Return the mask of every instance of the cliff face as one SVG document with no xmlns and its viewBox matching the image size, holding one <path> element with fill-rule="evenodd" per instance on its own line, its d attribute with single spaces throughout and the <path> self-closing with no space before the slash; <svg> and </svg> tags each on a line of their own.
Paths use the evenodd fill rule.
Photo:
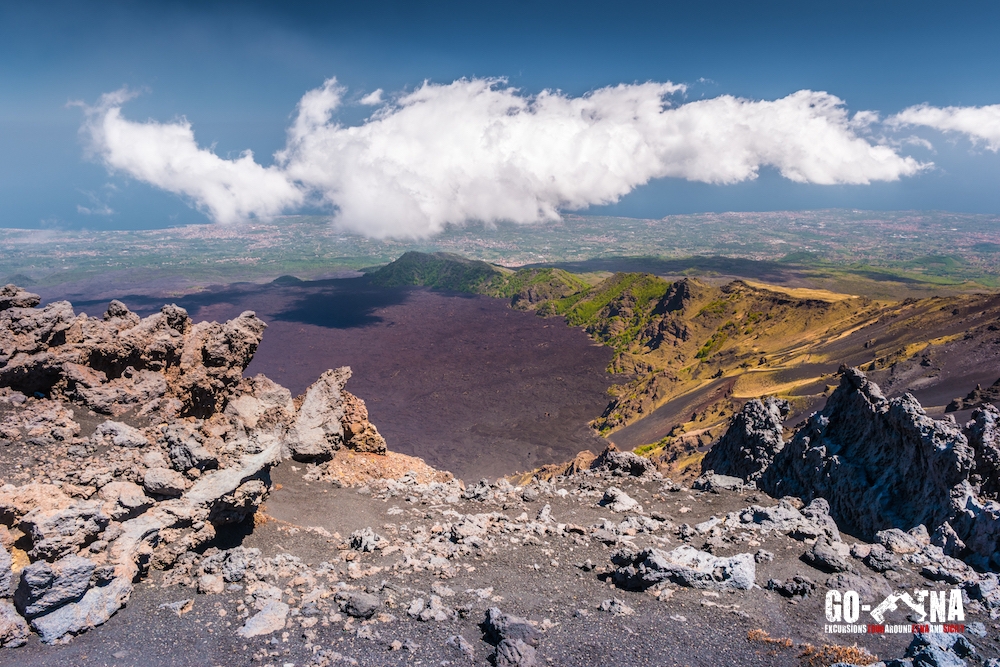
<svg viewBox="0 0 1000 667">
<path fill-rule="evenodd" d="M 806 501 L 822 497 L 830 503 L 831 514 L 843 529 L 869 541 L 880 531 L 893 528 L 908 530 L 923 525 L 949 555 L 961 556 L 982 569 L 999 565 L 1000 506 L 997 502 L 996 464 L 1000 459 L 1000 411 L 990 405 L 976 410 L 971 421 L 963 427 L 951 420 L 932 420 L 910 394 L 889 400 L 858 369 L 844 369 L 840 383 L 821 412 L 814 413 L 786 444 L 777 451 L 774 443 L 781 443 L 780 421 L 761 419 L 762 403 L 752 400 L 734 419 L 732 427 L 705 459 L 705 469 L 756 481 L 759 488 L 776 497 L 797 496 Z M 773 452 L 773 461 L 768 463 L 761 452 Z"/>
<path fill-rule="evenodd" d="M 232 321 L 193 323 L 184 310 L 172 305 L 142 320 L 119 302 L 112 302 L 103 320 L 75 314 L 69 302 L 57 302 L 40 309 L 38 296 L 8 285 L 0 290 L 0 435 L 5 483 L 0 492 L 0 645 L 22 644 L 32 629 L 47 643 L 103 623 L 129 600 L 134 583 L 149 567 L 166 568 L 215 537 L 219 526 L 243 521 L 255 513 L 270 487 L 269 469 L 286 457 L 309 462 L 328 460 L 343 446 L 362 452 L 385 453 L 385 441 L 370 422 L 364 402 L 343 389 L 352 372 L 346 367 L 327 371 L 298 399 L 263 375 L 242 378 L 267 326 L 248 310 Z"/>
</svg>

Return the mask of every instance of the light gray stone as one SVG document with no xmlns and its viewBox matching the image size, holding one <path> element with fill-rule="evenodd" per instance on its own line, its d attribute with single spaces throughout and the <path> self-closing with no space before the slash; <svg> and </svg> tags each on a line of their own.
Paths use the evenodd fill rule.
<svg viewBox="0 0 1000 667">
<path fill-rule="evenodd" d="M 74 635 L 105 623 L 127 600 L 132 592 L 131 582 L 124 578 L 115 578 L 105 586 L 90 588 L 80 601 L 66 604 L 49 613 L 32 619 L 32 625 L 44 643 L 52 643 L 69 634 Z"/>
<path fill-rule="evenodd" d="M 20 529 L 30 536 L 34 545 L 28 554 L 34 559 L 54 560 L 66 553 L 95 540 L 110 522 L 110 517 L 103 513 L 100 501 L 74 501 L 67 508 L 47 510 L 36 508 L 23 516 L 19 525 Z"/>
<path fill-rule="evenodd" d="M 598 504 L 609 509 L 614 512 L 641 512 L 642 510 L 638 502 L 629 496 L 622 490 L 616 487 L 609 487 Z"/>
<path fill-rule="evenodd" d="M 126 424 L 109 420 L 104 422 L 97 427 L 95 431 L 95 437 L 100 438 L 112 445 L 120 447 L 140 448 L 148 446 L 150 443 L 147 437 L 139 430 Z"/>
<path fill-rule="evenodd" d="M 271 599 L 261 611 L 247 619 L 243 626 L 237 630 L 237 634 L 245 638 L 273 633 L 284 628 L 289 610 L 289 606 L 282 602 Z"/>
<path fill-rule="evenodd" d="M 755 584 L 756 566 L 754 555 L 747 553 L 739 554 L 726 558 L 718 557 L 685 545 L 668 552 L 653 548 L 646 549 L 637 553 L 627 549 L 612 554 L 612 560 L 617 567 L 611 578 L 620 587 L 632 590 L 643 590 L 660 582 L 669 581 L 688 587 L 711 590 L 747 590 Z"/>
<path fill-rule="evenodd" d="M 143 486 L 146 491 L 151 494 L 161 496 L 176 497 L 182 495 L 187 487 L 187 483 L 184 477 L 179 473 L 173 470 L 166 468 L 152 468 L 145 472 L 143 480 Z"/>
</svg>

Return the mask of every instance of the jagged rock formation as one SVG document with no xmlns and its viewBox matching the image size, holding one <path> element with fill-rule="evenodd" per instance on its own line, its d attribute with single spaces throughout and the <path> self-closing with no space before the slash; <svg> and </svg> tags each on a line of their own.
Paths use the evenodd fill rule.
<svg viewBox="0 0 1000 667">
<path fill-rule="evenodd" d="M 989 405 L 991 401 L 995 401 L 1000 400 L 1000 378 L 989 387 L 984 389 L 979 384 L 967 395 L 963 398 L 956 398 L 951 401 L 946 408 L 946 412 L 951 412 Z"/>
<path fill-rule="evenodd" d="M 748 402 L 734 417 L 727 431 L 705 456 L 702 465 L 703 471 L 713 471 L 719 474 L 738 477 L 746 481 L 756 481 L 783 448 L 782 423 L 789 410 L 789 402 L 768 396 L 763 401 L 755 399 Z"/>
<path fill-rule="evenodd" d="M 951 420 L 938 421 L 929 417 L 909 393 L 890 400 L 857 369 L 843 369 L 840 384 L 821 412 L 815 413 L 762 471 L 760 450 L 780 441 L 780 424 L 763 422 L 757 430 L 750 418 L 757 408 L 744 409 L 745 417 L 733 421 L 738 431 L 721 439 L 725 446 L 705 466 L 757 475 L 757 487 L 776 497 L 795 496 L 808 500 L 821 497 L 829 501 L 831 514 L 842 528 L 869 541 L 887 529 L 911 530 L 923 525 L 948 555 L 960 556 L 980 568 L 999 565 L 1000 505 L 995 500 L 998 491 L 996 471 L 1000 455 L 999 411 L 991 406 L 978 409 L 965 429 Z M 750 446 L 732 447 L 734 441 Z"/>
<path fill-rule="evenodd" d="M 38 450 L 39 469 L 0 487 L 0 645 L 13 646 L 25 642 L 29 627 L 50 643 L 103 623 L 129 600 L 135 582 L 149 567 L 170 568 L 187 553 L 214 538 L 220 526 L 246 520 L 257 510 L 269 488 L 269 469 L 285 457 L 311 461 L 328 459 L 341 447 L 384 454 L 386 443 L 369 420 L 364 402 L 343 389 L 352 372 L 346 367 L 325 372 L 299 399 L 265 377 L 241 378 L 267 326 L 250 311 L 227 323 L 193 323 L 184 310 L 172 305 L 143 320 L 115 300 L 102 320 L 76 315 L 68 301 L 37 308 L 39 297 L 7 285 L 0 292 L 0 440 L 27 444 Z M 113 416 L 84 432 L 74 410 Z"/>
<path fill-rule="evenodd" d="M 167 304 L 161 311 L 142 320 L 119 301 L 112 301 L 102 320 L 75 313 L 70 302 L 58 301 L 37 310 L 39 297 L 8 285 L 0 302 L 0 385 L 29 395 L 38 394 L 74 401 L 102 414 L 118 415 L 135 408 L 148 412 L 156 411 L 166 418 L 177 416 L 205 416 L 217 412 L 233 385 L 239 382 L 259 343 L 266 326 L 251 310 L 224 324 L 212 322 L 193 323 L 184 308 Z"/>
</svg>

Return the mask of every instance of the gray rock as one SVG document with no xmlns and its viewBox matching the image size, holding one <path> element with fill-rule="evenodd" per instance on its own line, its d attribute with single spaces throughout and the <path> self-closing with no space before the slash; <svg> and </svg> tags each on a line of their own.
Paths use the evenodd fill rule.
<svg viewBox="0 0 1000 667">
<path fill-rule="evenodd" d="M 624 601 L 617 598 L 603 600 L 599 606 L 600 611 L 607 612 L 617 616 L 624 615 L 632 615 L 635 613 L 633 608 L 627 605 Z"/>
<path fill-rule="evenodd" d="M 343 611 L 351 616 L 361 618 L 371 618 L 381 606 L 381 600 L 376 596 L 371 594 L 359 592 L 354 592 L 346 596 L 343 603 Z"/>
<path fill-rule="evenodd" d="M 832 542 L 826 537 L 820 537 L 803 556 L 804 560 L 818 569 L 832 573 L 850 571 L 852 568 L 849 561 L 850 553 L 849 547 L 842 542 Z"/>
<path fill-rule="evenodd" d="M 0 543 L 0 597 L 7 597 L 10 593 L 13 583 L 12 558 L 10 554 L 4 546 Z"/>
<path fill-rule="evenodd" d="M 286 442 L 291 458 L 302 461 L 326 460 L 343 445 L 344 437 L 342 422 L 344 415 L 342 392 L 346 383 L 351 376 L 351 368 L 343 367 L 335 370 L 328 370 L 312 385 L 306 391 L 292 429 Z"/>
<path fill-rule="evenodd" d="M 143 487 L 148 493 L 158 496 L 177 497 L 182 495 L 187 487 L 187 483 L 184 477 L 179 473 L 173 470 L 166 468 L 153 468 L 146 471 L 143 478 Z"/>
<path fill-rule="evenodd" d="M 747 402 L 733 418 L 726 432 L 705 456 L 701 465 L 704 472 L 713 471 L 720 475 L 735 477 L 745 481 L 756 481 L 784 447 L 782 434 L 783 420 L 789 410 L 789 402 L 771 397 L 762 400 L 755 399 Z"/>
<path fill-rule="evenodd" d="M 973 411 L 971 421 L 966 424 L 965 430 L 970 445 L 975 453 L 975 461 L 970 479 L 982 497 L 996 500 L 1000 495 L 1000 410 L 989 403 Z"/>
<path fill-rule="evenodd" d="M 503 613 L 498 607 L 492 607 L 487 610 L 485 621 L 481 624 L 486 640 L 491 643 L 497 644 L 504 640 L 519 641 L 530 646 L 538 646 L 540 636 L 536 628 L 525 619 Z"/>
<path fill-rule="evenodd" d="M 36 508 L 23 516 L 19 525 L 20 529 L 30 536 L 33 544 L 29 554 L 33 559 L 55 560 L 62 555 L 94 541 L 110 522 L 110 518 L 102 512 L 101 502 L 80 500 L 73 502 L 67 508 L 47 510 Z"/>
<path fill-rule="evenodd" d="M 600 470 L 633 477 L 647 477 L 656 472 L 656 466 L 650 459 L 639 456 L 632 452 L 624 452 L 608 447 L 590 465 L 590 470 Z"/>
<path fill-rule="evenodd" d="M 839 573 L 829 578 L 825 581 L 827 589 L 846 590 L 855 590 L 863 600 L 882 599 L 892 593 L 893 589 L 883 577 L 866 577 L 856 573 Z"/>
<path fill-rule="evenodd" d="M 96 564 L 91 560 L 74 555 L 69 555 L 51 564 L 45 561 L 37 561 L 25 567 L 21 572 L 20 581 L 14 596 L 14 602 L 19 611 L 28 619 L 44 614 L 59 606 L 80 599 L 89 588 Z"/>
<path fill-rule="evenodd" d="M 622 588 L 633 590 L 643 590 L 660 582 L 669 581 L 688 587 L 711 590 L 747 590 L 755 584 L 756 566 L 753 554 L 745 553 L 723 558 L 683 545 L 667 553 L 653 547 L 636 553 L 626 549 L 612 554 L 612 561 L 617 567 L 612 576 L 614 583 Z"/>
<path fill-rule="evenodd" d="M 493 662 L 496 667 L 536 667 L 538 664 L 537 653 L 535 648 L 518 639 L 504 639 L 498 643 L 493 655 Z"/>
<path fill-rule="evenodd" d="M 909 393 L 890 400 L 857 369 L 843 369 L 839 387 L 833 392 L 822 411 L 812 415 L 763 472 L 757 486 L 773 496 L 796 496 L 807 500 L 820 497 L 829 501 L 831 515 L 845 531 L 872 542 L 878 532 L 893 529 L 900 529 L 885 546 L 897 554 L 900 548 L 919 550 L 927 530 L 903 538 L 904 531 L 923 525 L 935 536 L 947 521 L 956 538 L 964 543 L 978 565 L 986 569 L 1000 537 L 1000 507 L 977 495 L 977 479 L 973 475 L 978 450 L 984 462 L 988 458 L 995 415 L 985 409 L 966 435 L 953 420 L 932 420 Z M 978 444 L 970 446 L 970 437 Z"/>
<path fill-rule="evenodd" d="M 95 436 L 103 439 L 112 446 L 135 448 L 145 447 L 149 445 L 149 441 L 143 433 L 135 428 L 123 423 L 112 421 L 105 421 L 96 428 L 95 432 Z"/>
<path fill-rule="evenodd" d="M 717 493 L 723 490 L 737 491 L 754 488 L 752 483 L 748 483 L 738 477 L 723 475 L 710 471 L 705 473 L 692 483 L 692 488 L 695 490 Z"/>
<path fill-rule="evenodd" d="M 271 600 L 256 614 L 247 619 L 243 626 L 236 631 L 239 636 L 246 638 L 273 633 L 284 628 L 290 607 L 281 601 Z"/>
<path fill-rule="evenodd" d="M 896 554 L 911 554 L 919 552 L 921 547 L 917 540 L 912 536 L 905 532 L 897 528 L 885 530 L 875 533 L 875 540 L 882 546 L 891 553 Z"/>
<path fill-rule="evenodd" d="M 221 573 L 224 580 L 228 583 L 240 582 L 244 579 L 247 568 L 259 563 L 261 553 L 259 549 L 239 546 L 227 551 L 226 556 L 221 567 Z"/>
<path fill-rule="evenodd" d="M 641 507 L 638 502 L 633 499 L 620 489 L 616 487 L 609 487 L 598 504 L 609 509 L 614 512 L 628 512 L 630 511 L 641 512 Z"/>
<path fill-rule="evenodd" d="M 785 534 L 794 539 L 801 540 L 815 539 L 824 535 L 832 541 L 840 541 L 840 535 L 835 522 L 829 516 L 820 512 L 822 505 L 810 504 L 809 508 L 800 511 L 787 499 L 782 499 L 777 506 L 765 507 L 753 505 L 743 510 L 727 515 L 726 524 L 727 528 L 737 528 L 758 530 L 763 533 L 776 532 Z M 804 513 L 808 511 L 809 517 Z"/>
<path fill-rule="evenodd" d="M 444 605 L 441 599 L 438 595 L 431 595 L 429 602 L 417 615 L 418 620 L 426 622 L 429 621 L 446 621 L 454 618 L 455 612 Z"/>
<path fill-rule="evenodd" d="M 132 591 L 131 582 L 124 578 L 115 578 L 105 586 L 90 588 L 80 601 L 66 604 L 49 613 L 32 619 L 32 625 L 44 643 L 52 643 L 69 634 L 75 635 L 104 623 L 127 601 Z"/>
<path fill-rule="evenodd" d="M 975 651 L 971 644 L 961 634 L 931 633 L 916 634 L 906 650 L 905 656 L 912 659 L 914 667 L 965 667 L 966 663 L 963 658 L 972 655 Z"/>
<path fill-rule="evenodd" d="M 166 448 L 174 470 L 182 472 L 195 468 L 202 470 L 218 468 L 218 460 L 215 454 L 204 446 L 204 438 L 187 424 L 182 423 L 163 427 L 160 441 Z"/>
<path fill-rule="evenodd" d="M 451 540 L 457 543 L 465 543 L 485 537 L 488 531 L 489 521 L 484 515 L 466 515 L 464 519 L 453 524 L 451 528 Z"/>
<path fill-rule="evenodd" d="M 865 565 L 874 571 L 882 573 L 891 570 L 895 570 L 898 566 L 898 560 L 881 544 L 876 544 L 871 546 L 867 554 L 862 559 Z"/>
<path fill-rule="evenodd" d="M 0 648 L 12 648 L 24 645 L 31 633 L 27 623 L 8 600 L 0 600 Z"/>
<path fill-rule="evenodd" d="M 806 577 L 796 575 L 791 579 L 785 581 L 774 579 L 770 579 L 766 585 L 766 589 L 774 591 L 787 598 L 806 598 L 816 590 L 817 586 L 813 581 Z"/>
<path fill-rule="evenodd" d="M 461 653 L 470 662 L 474 660 L 475 656 L 475 651 L 473 646 L 461 635 L 453 635 L 446 640 L 445 645 Z"/>
</svg>

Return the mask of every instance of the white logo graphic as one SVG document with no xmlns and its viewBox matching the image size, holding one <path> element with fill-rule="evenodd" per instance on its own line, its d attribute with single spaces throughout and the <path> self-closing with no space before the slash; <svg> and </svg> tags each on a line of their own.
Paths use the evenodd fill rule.
<svg viewBox="0 0 1000 667">
<path fill-rule="evenodd" d="M 929 632 L 963 632 L 965 618 L 962 593 L 960 588 L 941 591 L 914 590 L 912 595 L 908 592 L 892 593 L 874 608 L 869 604 L 861 604 L 859 593 L 852 590 L 843 591 L 828 590 L 825 601 L 825 615 L 828 623 L 845 625 L 827 625 L 827 632 L 862 633 Z M 901 609 L 907 611 L 908 625 L 886 625 L 886 615 Z M 874 624 L 854 626 L 860 620 L 862 612 L 868 612 Z M 943 625 L 933 627 L 924 623 Z"/>
</svg>

